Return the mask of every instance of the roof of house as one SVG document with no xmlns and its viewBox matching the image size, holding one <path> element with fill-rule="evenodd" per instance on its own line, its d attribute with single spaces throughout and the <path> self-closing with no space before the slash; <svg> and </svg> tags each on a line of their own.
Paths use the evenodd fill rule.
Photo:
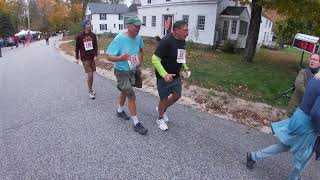
<svg viewBox="0 0 320 180">
<path fill-rule="evenodd" d="M 138 11 L 137 7 L 141 6 L 141 4 L 131 4 L 129 8 L 129 12 L 137 12 Z"/>
<path fill-rule="evenodd" d="M 116 14 L 126 13 L 129 12 L 129 9 L 126 4 L 117 4 L 99 3 L 88 3 L 87 7 L 88 6 L 92 14 L 99 13 Z"/>
<path fill-rule="evenodd" d="M 246 8 L 247 7 L 232 6 L 228 6 L 227 8 L 222 11 L 221 15 L 237 16 L 239 16 Z"/>
</svg>

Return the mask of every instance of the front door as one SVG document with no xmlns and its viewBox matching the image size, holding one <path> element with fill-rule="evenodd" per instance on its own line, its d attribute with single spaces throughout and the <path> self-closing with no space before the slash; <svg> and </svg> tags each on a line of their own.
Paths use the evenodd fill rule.
<svg viewBox="0 0 320 180">
<path fill-rule="evenodd" d="M 171 33 L 172 32 L 172 28 L 173 20 L 174 16 L 172 15 L 164 15 L 163 18 L 163 29 L 162 27 L 163 31 L 162 29 L 163 36 L 164 36 Z"/>
<path fill-rule="evenodd" d="M 223 21 L 223 27 L 222 40 L 227 40 L 228 36 L 229 25 L 229 21 Z"/>
</svg>

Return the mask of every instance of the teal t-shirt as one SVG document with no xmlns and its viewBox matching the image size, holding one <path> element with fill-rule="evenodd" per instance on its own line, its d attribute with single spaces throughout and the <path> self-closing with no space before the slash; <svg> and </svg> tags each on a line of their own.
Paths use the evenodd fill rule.
<svg viewBox="0 0 320 180">
<path fill-rule="evenodd" d="M 106 52 L 106 54 L 112 55 L 113 56 L 119 56 L 127 52 L 130 54 L 130 59 L 122 61 L 119 61 L 114 63 L 114 67 L 118 70 L 122 71 L 126 71 L 133 70 L 137 66 L 136 62 L 138 58 L 137 58 L 140 52 L 140 48 L 141 50 L 144 46 L 144 43 L 142 38 L 139 34 L 134 38 L 132 38 L 123 33 L 119 33 L 113 40 L 109 46 Z"/>
</svg>

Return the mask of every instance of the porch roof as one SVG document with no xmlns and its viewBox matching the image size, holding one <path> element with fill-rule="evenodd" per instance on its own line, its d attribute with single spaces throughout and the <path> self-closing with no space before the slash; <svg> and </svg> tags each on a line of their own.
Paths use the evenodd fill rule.
<svg viewBox="0 0 320 180">
<path fill-rule="evenodd" d="M 228 16 L 240 16 L 240 15 L 246 8 L 246 7 L 230 6 L 229 6 L 224 10 L 222 11 L 221 15 Z"/>
</svg>

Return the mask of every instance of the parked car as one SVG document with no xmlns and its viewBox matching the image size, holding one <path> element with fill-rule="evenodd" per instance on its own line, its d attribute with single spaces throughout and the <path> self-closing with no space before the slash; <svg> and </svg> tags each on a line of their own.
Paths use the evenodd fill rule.
<svg viewBox="0 0 320 180">
<path fill-rule="evenodd" d="M 4 38 L 4 47 L 7 47 L 16 46 L 15 42 L 14 41 L 11 37 L 7 37 L 9 38 Z"/>
</svg>

